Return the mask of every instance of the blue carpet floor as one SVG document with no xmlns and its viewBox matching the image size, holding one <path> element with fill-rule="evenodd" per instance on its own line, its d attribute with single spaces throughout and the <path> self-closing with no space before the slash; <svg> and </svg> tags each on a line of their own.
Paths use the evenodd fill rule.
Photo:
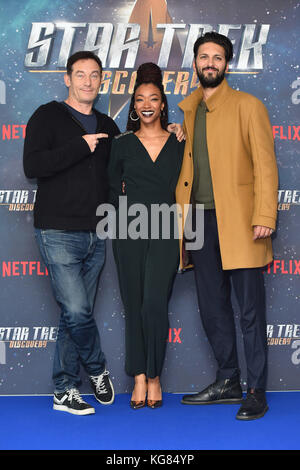
<svg viewBox="0 0 300 470">
<path fill-rule="evenodd" d="M 0 397 L 0 450 L 145 450 L 149 449 L 154 450 L 300 450 L 300 392 L 272 392 L 267 394 L 270 409 L 262 420 L 243 422 L 234 419 L 240 405 L 189 406 L 180 404 L 181 395 L 164 394 L 164 404 L 162 408 L 154 410 L 149 409 L 133 410 L 129 408 L 130 394 L 120 394 L 116 396 L 115 403 L 110 406 L 101 406 L 91 395 L 84 398 L 96 407 L 96 414 L 88 416 L 75 416 L 68 413 L 52 410 L 52 396 Z"/>
</svg>

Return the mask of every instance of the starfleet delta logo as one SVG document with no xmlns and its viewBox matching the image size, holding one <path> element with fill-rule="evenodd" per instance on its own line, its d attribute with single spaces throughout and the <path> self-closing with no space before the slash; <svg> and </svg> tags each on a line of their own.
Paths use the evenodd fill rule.
<svg viewBox="0 0 300 470">
<path fill-rule="evenodd" d="M 163 78 L 166 94 L 189 94 L 191 89 L 198 86 L 196 74 L 192 71 L 193 53 L 193 45 L 198 36 L 214 30 L 231 38 L 234 46 L 234 60 L 230 65 L 229 73 L 259 73 L 263 68 L 263 50 L 266 45 L 270 28 L 270 24 L 210 24 L 194 23 L 193 18 L 189 17 L 186 8 L 180 14 L 180 19 L 170 15 L 166 0 L 137 0 L 133 7 L 129 4 L 122 16 L 129 19 L 127 23 L 122 22 L 116 17 L 113 22 L 105 22 L 97 17 L 97 22 L 32 22 L 24 63 L 28 71 L 34 73 L 43 73 L 64 72 L 68 57 L 74 52 L 80 50 L 89 50 L 98 55 L 102 62 L 104 70 L 103 81 L 100 91 L 103 94 L 110 94 L 109 115 L 115 118 L 129 100 L 133 90 L 138 66 L 144 62 L 156 62 L 163 70 Z"/>
</svg>

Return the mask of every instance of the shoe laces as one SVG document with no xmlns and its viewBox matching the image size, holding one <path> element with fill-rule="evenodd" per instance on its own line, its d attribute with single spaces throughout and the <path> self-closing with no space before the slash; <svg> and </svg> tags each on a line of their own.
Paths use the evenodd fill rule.
<svg viewBox="0 0 300 470">
<path fill-rule="evenodd" d="M 74 400 L 78 403 L 82 404 L 85 403 L 80 395 L 78 390 L 76 388 L 68 390 L 69 397 L 68 395 L 68 401 L 72 402 L 72 400 Z"/>
<path fill-rule="evenodd" d="M 106 384 L 106 380 L 105 380 L 109 374 L 109 372 L 108 371 L 104 371 L 103 373 L 98 376 L 92 376 L 90 377 L 96 388 L 97 392 L 97 393 L 104 394 L 108 392 Z"/>
</svg>

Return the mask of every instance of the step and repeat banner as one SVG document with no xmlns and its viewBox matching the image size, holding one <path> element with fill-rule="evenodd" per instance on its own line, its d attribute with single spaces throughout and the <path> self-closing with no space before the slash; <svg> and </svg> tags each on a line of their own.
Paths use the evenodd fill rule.
<svg viewBox="0 0 300 470">
<path fill-rule="evenodd" d="M 278 196 L 278 226 L 273 241 L 275 260 L 264 272 L 267 298 L 267 333 L 269 352 L 269 367 L 268 390 L 300 390 L 300 313 L 299 306 L 300 284 L 300 187 L 299 142 L 300 78 L 298 46 L 299 4 L 297 0 L 185 0 L 51 0 L 0 0 L 0 7 L 0 248 L 0 394 L 52 394 L 52 366 L 60 311 L 53 298 L 47 270 L 40 257 L 33 235 L 33 213 L 36 191 L 36 181 L 27 180 L 23 174 L 22 157 L 27 121 L 37 107 L 52 100 L 62 101 L 68 96 L 63 77 L 68 56 L 79 50 L 93 50 L 101 59 L 105 70 L 96 108 L 114 118 L 121 131 L 125 130 L 129 103 L 138 65 L 150 61 L 156 62 L 162 69 L 172 122 L 182 122 L 184 116 L 176 105 L 199 85 L 192 68 L 194 40 L 203 33 L 214 30 L 228 36 L 234 44 L 234 57 L 226 79 L 233 88 L 254 94 L 267 106 L 273 130 L 280 181 Z M 177 275 L 169 307 L 170 330 L 162 381 L 165 391 L 176 392 L 196 391 L 215 379 L 216 364 L 202 327 L 197 304 L 193 271 Z M 95 308 L 95 314 L 108 366 L 118 393 L 130 391 L 133 381 L 124 373 L 124 314 L 110 242 L 107 242 L 107 260 L 100 282 Z M 245 364 L 237 307 L 236 318 L 243 385 L 245 385 Z M 86 375 L 82 370 L 82 392 L 90 393 Z"/>
</svg>

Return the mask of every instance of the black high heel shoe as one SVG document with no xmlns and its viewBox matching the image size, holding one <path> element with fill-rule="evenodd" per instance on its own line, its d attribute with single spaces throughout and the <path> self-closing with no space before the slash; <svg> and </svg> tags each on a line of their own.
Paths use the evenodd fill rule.
<svg viewBox="0 0 300 470">
<path fill-rule="evenodd" d="M 146 403 L 146 398 L 145 400 L 139 401 L 135 401 L 131 400 L 130 403 L 130 407 L 133 409 L 139 409 L 145 407 Z"/>
<path fill-rule="evenodd" d="M 152 409 L 155 409 L 161 407 L 163 402 L 162 398 L 159 400 L 153 400 L 148 398 L 147 402 L 147 406 Z M 162 395 L 162 391 L 160 386 L 161 393 Z"/>
<path fill-rule="evenodd" d="M 154 409 L 158 408 L 162 406 L 162 402 L 164 401 L 160 400 L 152 400 L 148 399 L 147 402 L 147 406 L 150 408 Z"/>
<path fill-rule="evenodd" d="M 137 401 L 135 400 L 130 400 L 130 407 L 133 409 L 137 409 L 144 408 L 146 405 L 147 390 L 146 389 L 145 398 L 146 399 Z"/>
</svg>

